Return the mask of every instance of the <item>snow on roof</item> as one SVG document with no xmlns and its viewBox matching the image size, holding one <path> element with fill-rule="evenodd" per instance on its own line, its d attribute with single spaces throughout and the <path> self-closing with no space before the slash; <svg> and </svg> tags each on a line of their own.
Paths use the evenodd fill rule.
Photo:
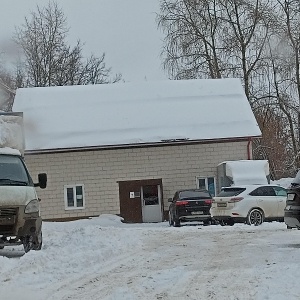
<svg viewBox="0 0 300 300">
<path fill-rule="evenodd" d="M 148 81 L 136 83 L 123 83 L 81 86 L 70 86 L 27 88 L 17 89 L 13 110 L 24 112 L 26 150 L 38 150 L 96 146 L 110 146 L 132 144 L 155 143 L 165 141 L 186 139 L 190 141 L 199 140 L 257 136 L 261 135 L 260 131 L 239 79 L 207 79 L 203 80 L 182 80 Z"/>
<path fill-rule="evenodd" d="M 0 154 L 13 155 L 21 156 L 21 152 L 19 150 L 7 147 L 3 147 L 5 148 L 0 148 Z"/>
<path fill-rule="evenodd" d="M 261 184 L 268 184 L 268 177 L 270 173 L 269 170 L 269 164 L 267 160 L 239 160 L 235 161 L 225 161 L 218 165 L 225 164 L 226 171 L 226 175 L 232 179 L 234 185 L 238 185 Z"/>
<path fill-rule="evenodd" d="M 15 155 L 20 155 L 21 152 L 23 156 L 24 150 L 24 140 L 23 119 L 22 114 L 4 113 L 0 113 L 0 151 L 4 148 L 8 149 L 13 148 L 13 149 L 17 149 L 17 154 Z"/>
</svg>

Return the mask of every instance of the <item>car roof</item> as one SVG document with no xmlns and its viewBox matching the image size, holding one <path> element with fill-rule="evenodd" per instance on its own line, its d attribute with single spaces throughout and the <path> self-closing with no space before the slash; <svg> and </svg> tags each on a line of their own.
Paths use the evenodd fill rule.
<svg viewBox="0 0 300 300">
<path fill-rule="evenodd" d="M 255 189 L 259 187 L 266 187 L 264 186 L 271 187 L 280 187 L 284 189 L 285 189 L 285 188 L 277 184 L 253 184 L 251 185 L 234 185 L 226 187 L 222 187 L 221 189 L 239 188 L 246 188 L 247 190 L 251 189 Z"/>
<path fill-rule="evenodd" d="M 233 188 L 242 189 L 246 189 L 242 192 L 245 193 L 249 193 L 260 187 L 278 187 L 283 189 L 286 190 L 284 187 L 277 184 L 249 184 L 247 185 L 234 185 L 223 187 L 220 189 L 223 191 L 229 189 L 235 189 Z"/>
<path fill-rule="evenodd" d="M 177 190 L 177 192 L 190 191 L 199 191 L 208 192 L 208 190 L 204 189 L 180 189 L 182 190 Z"/>
</svg>

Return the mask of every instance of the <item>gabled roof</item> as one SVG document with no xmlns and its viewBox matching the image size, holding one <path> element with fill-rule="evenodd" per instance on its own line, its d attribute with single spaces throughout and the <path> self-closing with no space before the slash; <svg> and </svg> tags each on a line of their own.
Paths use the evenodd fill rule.
<svg viewBox="0 0 300 300">
<path fill-rule="evenodd" d="M 192 141 L 252 137 L 261 135 L 260 131 L 239 79 L 207 79 L 203 80 L 170 80 L 150 82 L 105 84 L 98 85 L 46 87 L 17 89 L 13 111 L 24 113 L 26 150 L 62 149 L 97 146 L 104 147 L 122 145 L 135 145 L 161 143 L 176 141 Z"/>
</svg>

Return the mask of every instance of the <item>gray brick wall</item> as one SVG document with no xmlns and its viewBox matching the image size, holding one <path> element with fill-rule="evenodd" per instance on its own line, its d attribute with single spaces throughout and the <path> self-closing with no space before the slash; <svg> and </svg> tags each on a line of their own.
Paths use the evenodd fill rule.
<svg viewBox="0 0 300 300">
<path fill-rule="evenodd" d="M 167 199 L 173 196 L 175 190 L 183 188 L 196 188 L 196 177 L 216 176 L 217 163 L 227 160 L 247 159 L 247 142 L 240 142 L 205 144 L 198 144 L 126 149 L 84 151 L 78 152 L 25 155 L 25 161 L 35 183 L 38 173 L 46 172 L 48 176 L 48 187 L 44 190 L 37 188 L 38 195 L 41 199 L 42 216 L 44 219 L 78 217 L 97 215 L 105 213 L 114 214 L 119 214 L 119 198 L 118 181 L 162 178 L 163 186 L 163 195 L 165 210 L 168 206 Z M 85 210 L 65 210 L 64 195 L 64 185 L 74 185 L 83 183 L 85 191 Z"/>
</svg>

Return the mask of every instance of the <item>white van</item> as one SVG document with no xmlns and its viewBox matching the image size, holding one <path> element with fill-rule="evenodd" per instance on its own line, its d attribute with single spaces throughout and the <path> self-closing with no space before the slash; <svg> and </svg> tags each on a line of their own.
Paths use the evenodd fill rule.
<svg viewBox="0 0 300 300">
<path fill-rule="evenodd" d="M 18 245 L 23 244 L 25 252 L 31 250 L 40 250 L 42 246 L 42 220 L 40 214 L 40 209 L 39 200 L 36 192 L 35 187 L 46 188 L 47 182 L 47 176 L 44 172 L 38 175 L 38 183 L 34 183 L 27 169 L 20 152 L 18 150 L 9 148 L 0 148 L 0 235 L 0 248 L 7 246 Z"/>
<path fill-rule="evenodd" d="M 10 112 L 9 113 L 1 112 L 0 115 L 0 250 L 6 246 L 10 246 L 23 244 L 25 252 L 32 250 L 40 250 L 42 246 L 42 223 L 39 200 L 36 192 L 35 187 L 46 188 L 47 182 L 47 176 L 44 172 L 38 175 L 38 182 L 34 184 L 23 159 L 25 144 L 23 125 L 23 114 Z"/>
</svg>

